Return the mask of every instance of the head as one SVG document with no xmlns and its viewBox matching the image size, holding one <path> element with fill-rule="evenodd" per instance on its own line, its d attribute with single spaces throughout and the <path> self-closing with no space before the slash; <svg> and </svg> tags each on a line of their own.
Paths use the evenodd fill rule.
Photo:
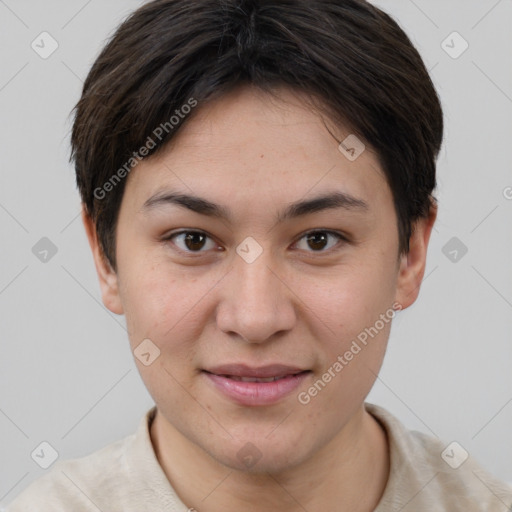
<svg viewBox="0 0 512 512">
<path fill-rule="evenodd" d="M 415 302 L 424 272 L 429 237 L 436 216 L 435 167 L 442 140 L 443 125 L 441 104 L 420 56 L 396 21 L 364 0 L 264 2 L 246 0 L 158 0 L 143 5 L 121 25 L 96 60 L 84 84 L 72 131 L 72 148 L 86 231 L 91 245 L 105 305 L 114 313 L 125 314 L 132 351 L 148 339 L 155 358 L 147 365 L 135 358 L 144 382 L 169 425 L 225 465 L 242 468 L 237 451 L 251 441 L 263 455 L 253 471 L 285 468 L 299 463 L 324 447 L 360 410 L 382 364 L 394 312 Z M 241 405 L 219 392 L 204 372 L 231 362 L 258 367 L 280 362 L 309 372 L 294 391 L 272 404 Z M 269 435 L 274 425 L 293 409 L 288 420 Z"/>
</svg>

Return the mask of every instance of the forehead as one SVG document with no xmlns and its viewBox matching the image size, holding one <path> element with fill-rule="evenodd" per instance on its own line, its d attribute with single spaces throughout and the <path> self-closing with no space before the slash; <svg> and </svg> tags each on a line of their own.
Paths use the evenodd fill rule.
<svg viewBox="0 0 512 512">
<path fill-rule="evenodd" d="M 304 94 L 284 88 L 278 90 L 278 98 L 251 87 L 242 87 L 208 104 L 198 106 L 191 117 L 162 151 L 136 165 L 129 175 L 125 193 L 138 211 L 150 197 L 168 190 L 215 200 L 221 197 L 234 203 L 237 198 L 241 206 L 255 208 L 254 202 L 244 202 L 244 198 L 260 197 L 262 207 L 269 200 L 275 203 L 291 202 L 306 196 L 316 196 L 335 190 L 369 202 L 390 201 L 391 193 L 375 153 L 368 147 L 353 161 L 349 160 L 344 152 L 339 149 L 339 143 L 351 135 L 349 131 L 332 123 L 312 109 Z"/>
</svg>

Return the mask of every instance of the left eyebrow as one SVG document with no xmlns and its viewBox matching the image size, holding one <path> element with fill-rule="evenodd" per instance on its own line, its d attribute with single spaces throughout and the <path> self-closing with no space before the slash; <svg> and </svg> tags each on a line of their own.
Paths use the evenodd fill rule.
<svg viewBox="0 0 512 512">
<path fill-rule="evenodd" d="M 348 210 L 365 211 L 369 209 L 368 203 L 361 199 L 344 192 L 334 192 L 329 194 L 316 197 L 311 199 L 298 201 L 287 206 L 285 210 L 279 213 L 276 220 L 279 223 L 287 220 L 330 209 L 341 208 Z M 168 205 L 177 205 L 188 209 L 202 215 L 223 219 L 231 223 L 233 216 L 228 208 L 197 196 L 169 191 L 163 191 L 155 194 L 146 200 L 141 210 L 147 212 Z"/>
</svg>

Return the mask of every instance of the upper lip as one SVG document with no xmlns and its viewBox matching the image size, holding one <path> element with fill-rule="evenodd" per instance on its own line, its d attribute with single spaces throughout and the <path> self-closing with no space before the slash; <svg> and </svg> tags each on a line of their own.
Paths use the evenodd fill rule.
<svg viewBox="0 0 512 512">
<path fill-rule="evenodd" d="M 225 375 L 243 377 L 265 378 L 282 376 L 300 373 L 307 370 L 303 368 L 281 364 L 274 364 L 258 367 L 253 367 L 243 364 L 226 364 L 224 365 L 217 366 L 204 370 L 208 372 L 219 375 Z"/>
</svg>

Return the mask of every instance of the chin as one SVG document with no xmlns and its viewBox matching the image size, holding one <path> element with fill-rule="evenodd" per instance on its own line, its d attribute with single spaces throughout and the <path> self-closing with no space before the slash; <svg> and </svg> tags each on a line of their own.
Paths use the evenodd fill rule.
<svg viewBox="0 0 512 512">
<path fill-rule="evenodd" d="M 254 463 L 250 462 L 241 462 L 238 457 L 219 460 L 223 465 L 235 471 L 245 473 L 252 476 L 268 476 L 268 474 L 273 474 L 275 475 L 284 473 L 298 465 L 301 462 L 297 460 L 290 461 L 289 456 L 291 454 L 274 454 L 261 455 L 261 458 Z"/>
<path fill-rule="evenodd" d="M 236 436 L 237 441 L 232 441 L 227 445 L 221 446 L 220 453 L 218 444 L 211 447 L 205 447 L 212 457 L 225 466 L 237 471 L 253 475 L 276 474 L 285 472 L 297 466 L 307 458 L 307 447 L 300 441 L 301 435 L 295 439 L 288 435 L 284 429 L 281 438 L 275 438 L 271 441 L 267 436 L 271 430 L 267 429 L 264 433 L 257 435 Z M 302 451 L 297 451 L 299 446 Z"/>
</svg>

